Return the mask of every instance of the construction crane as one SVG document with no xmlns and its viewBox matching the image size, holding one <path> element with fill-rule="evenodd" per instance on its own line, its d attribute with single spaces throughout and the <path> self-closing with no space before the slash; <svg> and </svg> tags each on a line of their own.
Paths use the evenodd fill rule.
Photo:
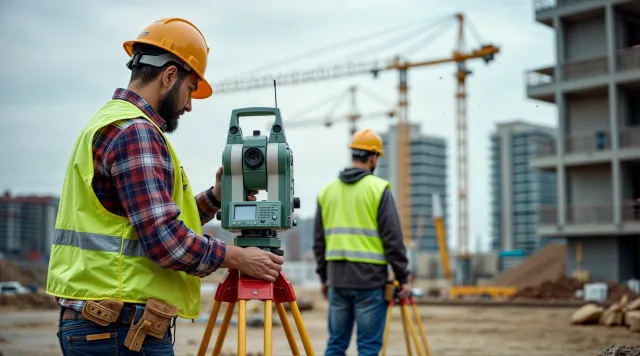
<svg viewBox="0 0 640 356">
<path fill-rule="evenodd" d="M 356 63 L 352 62 L 302 71 L 296 71 L 282 74 L 257 77 L 233 78 L 213 85 L 214 93 L 220 94 L 271 87 L 275 78 L 279 86 L 335 79 L 363 74 L 373 74 L 376 78 L 380 72 L 395 70 L 399 73 L 398 97 L 397 138 L 398 143 L 396 164 L 398 181 L 395 186 L 404 241 L 408 249 L 412 249 L 412 222 L 410 161 L 411 157 L 410 142 L 410 128 L 408 116 L 407 75 L 410 68 L 427 67 L 447 63 L 457 63 L 456 75 L 457 89 L 455 94 L 456 102 L 456 126 L 458 193 L 458 251 L 457 258 L 462 269 L 469 270 L 468 235 L 468 194 L 467 183 L 468 179 L 467 142 L 466 79 L 471 73 L 466 66 L 466 61 L 481 58 L 487 64 L 493 60 L 495 54 L 499 53 L 499 48 L 490 44 L 482 44 L 477 48 L 465 52 L 466 43 L 464 34 L 465 24 L 468 24 L 477 36 L 472 24 L 460 12 L 452 16 L 447 16 L 443 21 L 453 18 L 457 20 L 458 35 L 455 48 L 450 56 L 434 60 L 412 61 L 404 60 L 398 54 L 390 61 L 381 62 L 377 60 Z M 403 39 L 398 36 L 391 45 Z M 346 43 L 353 43 L 353 39 Z M 384 30 L 382 34 L 390 31 Z"/>
<path fill-rule="evenodd" d="M 288 120 L 287 125 L 287 129 L 305 127 L 312 125 L 323 125 L 330 128 L 333 124 L 345 121 L 349 122 L 349 132 L 350 136 L 354 135 L 357 130 L 357 122 L 363 120 L 369 120 L 383 118 L 392 119 L 397 115 L 396 111 L 391 104 L 387 103 L 385 99 L 374 93 L 362 87 L 355 85 L 351 85 L 345 93 L 340 93 L 343 95 L 332 96 L 313 105 L 313 107 L 327 105 L 333 101 L 337 101 L 336 105 L 330 105 L 331 110 L 327 114 L 322 117 L 315 117 L 311 118 L 294 114 Z M 360 113 L 358 106 L 357 93 L 363 93 L 378 103 L 382 103 L 388 107 L 392 107 L 381 111 L 372 112 L 364 114 Z M 347 96 L 349 98 L 350 106 L 349 111 L 346 115 L 334 116 L 334 114 Z M 306 108 L 303 113 L 309 112 L 313 108 Z"/>
</svg>

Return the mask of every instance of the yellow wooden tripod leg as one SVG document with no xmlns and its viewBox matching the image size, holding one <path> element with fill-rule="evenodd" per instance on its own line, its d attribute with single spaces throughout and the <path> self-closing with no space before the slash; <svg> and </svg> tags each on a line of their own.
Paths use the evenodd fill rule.
<svg viewBox="0 0 640 356">
<path fill-rule="evenodd" d="M 413 301 L 412 306 L 413 312 L 416 319 L 416 322 L 421 335 L 421 337 L 426 354 L 426 356 L 431 356 L 429 346 L 427 340 L 426 334 L 419 314 L 418 309 L 415 303 Z"/>
<path fill-rule="evenodd" d="M 246 356 L 246 300 L 239 300 L 238 321 L 238 356 Z"/>
<path fill-rule="evenodd" d="M 236 303 L 228 303 L 227 306 L 216 341 L 212 354 L 216 356 L 221 354 L 221 352 L 228 329 L 232 318 Z"/>
<path fill-rule="evenodd" d="M 295 323 L 297 327 L 302 342 L 306 353 L 309 356 L 313 356 L 315 355 L 308 335 L 298 307 L 296 301 L 291 301 L 293 302 L 288 302 L 293 315 Z"/>
<path fill-rule="evenodd" d="M 198 352 L 198 356 L 204 356 L 208 347 L 217 318 L 221 305 L 221 301 L 216 300 L 211 311 L 200 346 Z"/>
<path fill-rule="evenodd" d="M 388 337 L 390 326 L 392 315 L 392 309 L 393 305 L 389 304 L 387 308 L 386 322 L 385 325 L 383 340 L 383 346 L 381 352 L 381 356 L 386 356 L 386 349 L 388 341 Z"/>
<path fill-rule="evenodd" d="M 283 303 L 276 303 L 276 308 L 280 318 L 282 325 L 290 347 L 293 356 L 300 356 L 300 352 L 298 348 L 297 343 L 294 336 L 293 331 L 288 319 Z"/>
<path fill-rule="evenodd" d="M 402 308 L 401 310 L 401 315 L 403 330 L 406 347 L 407 353 L 408 356 L 412 356 L 412 350 L 409 337 L 409 332 L 407 323 L 408 323 L 406 316 Z"/>
<path fill-rule="evenodd" d="M 408 306 L 406 304 L 401 306 L 402 308 L 402 312 L 408 324 L 408 327 L 410 331 L 413 341 L 416 346 L 416 349 L 418 356 L 422 356 L 422 352 L 419 346 L 417 333 L 414 327 L 412 319 L 409 312 Z"/>
<path fill-rule="evenodd" d="M 272 311 L 273 305 L 272 307 L 273 300 L 265 300 L 264 303 L 264 345 L 263 356 L 272 356 L 272 341 L 273 337 L 272 332 Z"/>
</svg>

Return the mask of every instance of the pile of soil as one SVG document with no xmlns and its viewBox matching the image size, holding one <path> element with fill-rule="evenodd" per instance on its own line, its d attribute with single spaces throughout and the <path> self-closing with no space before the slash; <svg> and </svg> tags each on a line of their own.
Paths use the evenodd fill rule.
<svg viewBox="0 0 640 356">
<path fill-rule="evenodd" d="M 52 309 L 58 307 L 53 297 L 43 293 L 26 293 L 28 294 L 10 295 L 0 295 L 0 306 L 5 307 L 13 307 L 23 309 Z M 40 279 L 33 270 L 25 270 L 8 260 L 2 259 L 0 262 L 0 282 L 16 281 L 27 287 L 33 284 L 40 285 Z"/>
<path fill-rule="evenodd" d="M 0 259 L 0 282 L 15 281 L 20 282 L 23 286 L 27 286 L 38 282 L 38 278 L 32 271 L 28 270 L 23 270 L 19 267 L 10 261 L 5 259 Z"/>
<path fill-rule="evenodd" d="M 9 307 L 13 307 L 21 309 L 55 309 L 58 307 L 53 297 L 49 295 L 45 294 L 37 293 L 27 293 L 29 294 L 11 295 L 0 295 L 0 306 Z"/>
<path fill-rule="evenodd" d="M 624 284 L 608 283 L 608 297 L 607 302 L 618 302 L 625 294 L 628 295 L 629 301 L 634 299 L 639 296 L 631 290 Z"/>
<path fill-rule="evenodd" d="M 575 297 L 575 292 L 583 288 L 584 284 L 575 279 L 563 275 L 553 281 L 546 281 L 537 286 L 526 287 L 519 290 L 511 299 L 520 300 L 534 299 L 541 300 L 555 300 L 570 301 L 583 299 Z M 605 303 L 608 304 L 616 303 L 626 294 L 631 301 L 638 296 L 624 284 L 612 283 L 606 283 L 608 286 L 608 297 Z"/>
<path fill-rule="evenodd" d="M 522 299 L 555 300 L 560 300 L 564 301 L 571 300 L 580 300 L 574 296 L 576 291 L 583 288 L 583 284 L 572 278 L 569 278 L 565 276 L 562 276 L 554 281 L 546 281 L 537 286 L 526 287 L 518 291 L 511 299 Z"/>
<path fill-rule="evenodd" d="M 516 266 L 505 271 L 498 276 L 494 284 L 500 286 L 511 286 L 520 289 L 537 286 L 548 280 L 554 280 L 564 275 L 566 268 L 566 246 L 559 244 L 549 244 L 544 247 L 521 262 Z"/>
</svg>

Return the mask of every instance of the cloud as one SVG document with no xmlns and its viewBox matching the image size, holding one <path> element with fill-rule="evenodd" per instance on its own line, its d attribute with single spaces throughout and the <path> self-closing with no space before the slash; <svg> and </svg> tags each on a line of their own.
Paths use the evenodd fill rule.
<svg viewBox="0 0 640 356">
<path fill-rule="evenodd" d="M 502 49 L 495 62 L 486 66 L 479 60 L 468 62 L 473 72 L 467 83 L 469 139 L 471 247 L 477 234 L 487 237 L 489 230 L 489 135 L 496 122 L 518 119 L 550 124 L 555 122 L 555 108 L 526 99 L 524 73 L 528 69 L 552 64 L 554 52 L 553 32 L 534 21 L 533 9 L 529 1 L 472 0 L 442 1 L 403 1 L 401 5 L 386 1 L 349 1 L 299 2 L 282 0 L 224 2 L 190 1 L 188 6 L 177 7 L 175 1 L 134 2 L 121 0 L 102 2 L 71 0 L 52 2 L 30 0 L 0 4 L 0 45 L 6 55 L 1 57 L 0 75 L 4 79 L 0 87 L 5 129 L 0 132 L 1 167 L 0 188 L 18 192 L 59 194 L 68 156 L 77 133 L 91 116 L 110 96 L 115 88 L 125 86 L 128 81 L 127 58 L 121 43 L 135 37 L 145 25 L 160 17 L 181 16 L 195 23 L 205 35 L 211 49 L 206 76 L 213 83 L 238 73 L 305 52 L 424 18 L 425 26 L 458 10 L 468 15 L 483 40 L 497 44 Z M 170 136 L 195 188 L 205 189 L 213 183 L 215 171 L 220 164 L 231 110 L 238 107 L 271 106 L 274 101 L 272 88 L 261 90 L 215 95 L 210 99 L 194 102 L 194 111 L 182 117 L 179 130 Z M 421 123 L 423 133 L 443 136 L 448 139 L 449 205 L 449 235 L 455 241 L 456 230 L 455 123 L 455 63 L 409 70 L 410 120 Z M 318 190 L 348 164 L 349 125 L 342 123 L 330 127 L 312 126 L 286 130 L 295 156 L 296 191 L 302 199 L 301 216 L 312 216 Z M 398 72 L 386 72 L 375 79 L 368 75 L 290 86 L 278 86 L 278 103 L 286 120 L 313 103 L 345 91 L 350 85 L 359 84 L 393 102 L 397 101 Z M 319 64 L 344 60 L 345 56 L 367 46 L 346 45 L 340 53 L 313 55 L 272 68 L 271 73 L 314 68 Z M 455 45 L 455 30 L 452 26 L 448 32 L 411 56 L 411 60 L 442 58 L 449 56 Z M 366 53 L 362 60 L 382 58 L 419 41 L 401 42 Z M 358 107 L 362 113 L 378 111 L 385 106 L 362 98 Z M 389 120 L 359 121 L 358 126 L 385 131 Z M 265 122 L 257 119 L 242 123 L 246 133 L 255 128 L 264 130 Z M 320 117 L 330 109 L 325 105 L 307 115 Z M 350 106 L 344 105 L 333 115 L 344 115 Z M 366 44 L 393 37 L 378 35 Z"/>
</svg>

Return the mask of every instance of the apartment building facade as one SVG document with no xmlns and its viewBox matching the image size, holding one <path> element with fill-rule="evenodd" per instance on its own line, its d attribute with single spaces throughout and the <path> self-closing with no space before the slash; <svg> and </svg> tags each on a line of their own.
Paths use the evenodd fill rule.
<svg viewBox="0 0 640 356">
<path fill-rule="evenodd" d="M 411 123 L 411 186 L 412 226 L 414 245 L 417 249 L 425 251 L 439 251 L 433 218 L 432 193 L 439 193 L 443 207 L 443 217 L 446 229 L 448 222 L 447 168 L 447 144 L 445 139 L 440 137 L 425 135 L 420 132 L 420 125 Z M 381 134 L 386 156 L 380 158 L 375 174 L 380 177 L 389 180 L 393 188 L 398 185 L 396 152 L 397 148 L 397 125 L 391 125 L 389 131 Z M 391 189 L 397 204 L 398 199 L 396 195 L 397 189 Z"/>
<path fill-rule="evenodd" d="M 30 259 L 45 260 L 50 253 L 59 201 L 58 197 L 12 196 L 8 192 L 0 197 L 0 250 L 6 257 L 21 260 Z"/>
<path fill-rule="evenodd" d="M 590 270 L 593 278 L 614 281 L 622 281 L 640 277 L 640 219 L 637 215 L 637 200 L 640 196 L 640 0 L 534 0 L 536 21 L 555 31 L 556 64 L 527 72 L 527 94 L 529 98 L 556 104 L 558 109 L 558 136 L 554 139 L 542 140 L 539 144 L 536 156 L 529 161 L 532 167 L 542 171 L 555 172 L 557 179 L 557 203 L 540 208 L 538 231 L 539 235 L 565 238 L 567 242 L 567 272 L 571 273 L 577 267 L 576 252 L 578 243 L 582 246 L 582 268 Z"/>
<path fill-rule="evenodd" d="M 555 172 L 549 171 L 540 171 L 529 167 L 529 160 L 535 154 L 536 140 L 549 140 L 555 138 L 555 129 L 546 126 L 536 125 L 520 121 L 499 123 L 490 138 L 490 148 L 491 222 L 492 249 L 506 255 L 504 256 L 525 258 L 552 240 L 537 234 L 538 208 L 543 205 L 556 205 L 556 179 Z"/>
</svg>

